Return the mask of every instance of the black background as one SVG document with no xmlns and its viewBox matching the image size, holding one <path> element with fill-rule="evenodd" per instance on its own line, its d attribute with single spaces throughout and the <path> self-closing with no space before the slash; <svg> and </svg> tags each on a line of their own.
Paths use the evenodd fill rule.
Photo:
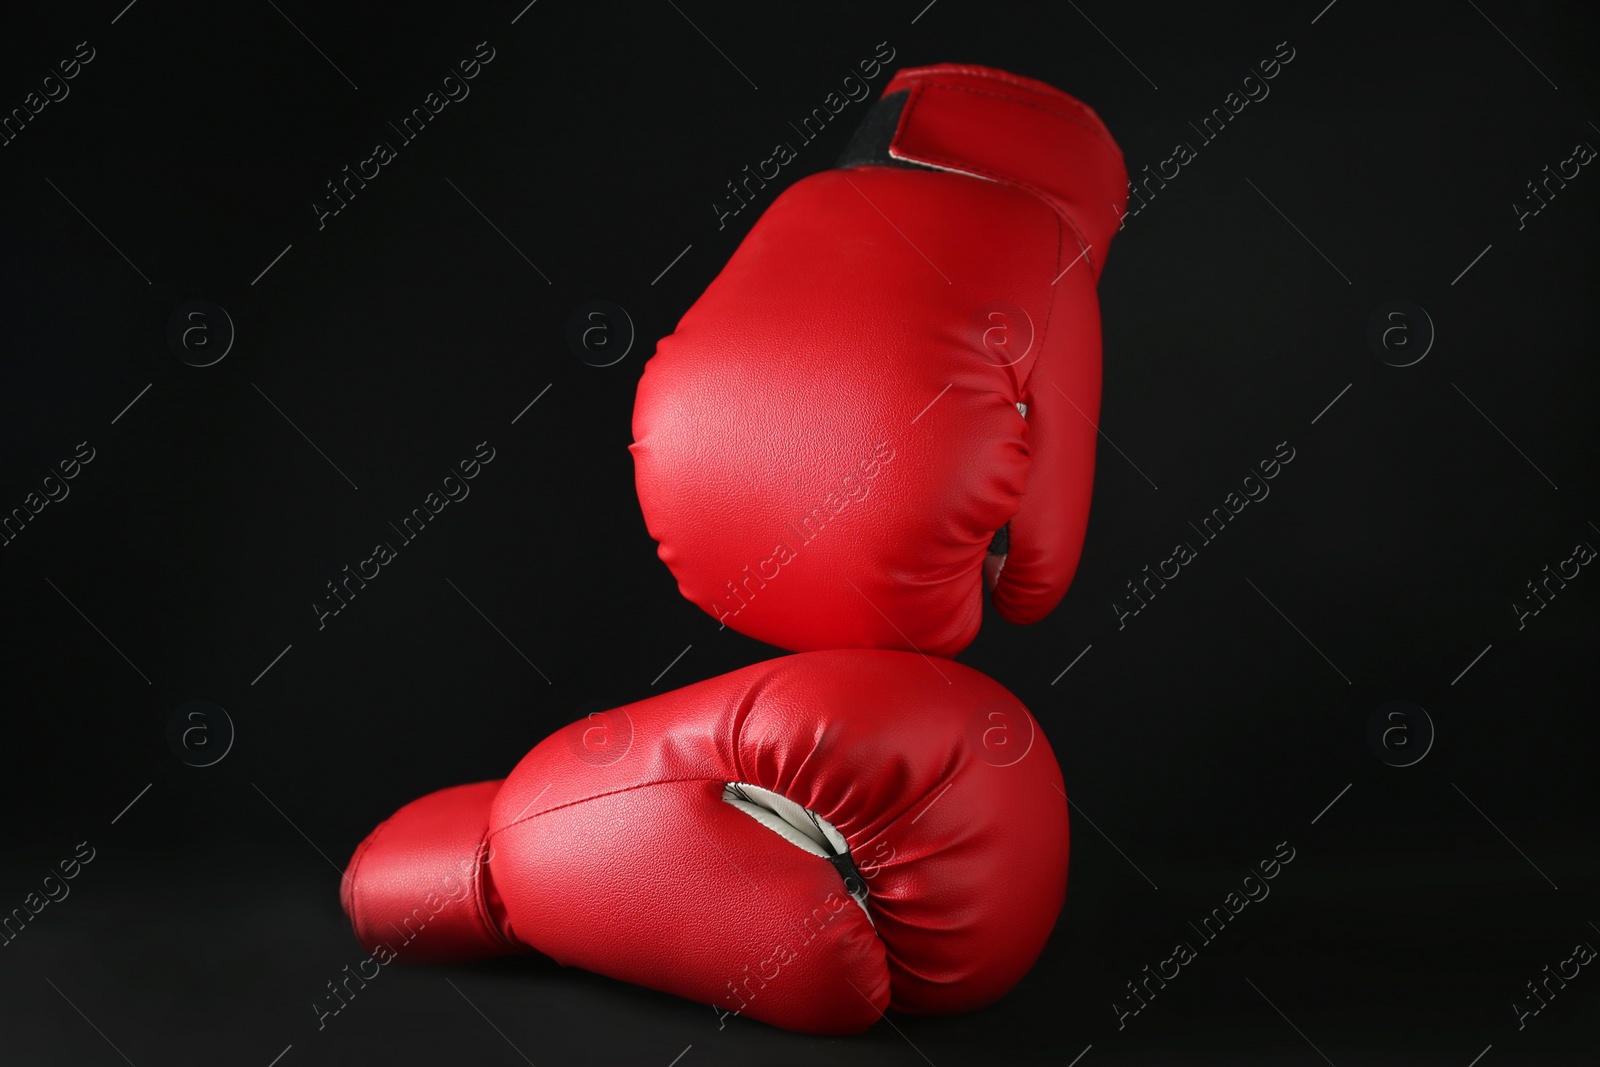
<svg viewBox="0 0 1600 1067">
<path fill-rule="evenodd" d="M 85 839 L 96 857 L 0 954 L 0 1059 L 9 1064 L 646 1063 L 912 1063 L 1500 1064 L 1594 1062 L 1600 976 L 1587 969 L 1521 1029 L 1511 1003 L 1582 941 L 1599 944 L 1594 576 L 1586 569 L 1520 630 L 1511 604 L 1580 542 L 1600 545 L 1594 456 L 1596 216 L 1591 166 L 1519 229 L 1512 203 L 1581 141 L 1597 144 L 1593 10 L 1574 3 L 996 4 L 579 4 L 194 3 L 37 4 L 4 16 L 0 108 L 9 111 L 84 39 L 97 55 L 0 155 L 4 255 L 3 496 L 8 513 L 84 440 L 96 457 L 0 554 L 5 622 L 2 911 L 10 913 Z M 711 202 L 884 40 L 904 64 L 982 62 L 1059 85 L 1099 111 L 1136 172 L 1157 162 L 1284 40 L 1296 57 L 1118 236 L 1104 276 L 1105 396 L 1094 508 L 1080 574 L 1059 611 L 1031 629 L 990 618 L 962 660 L 1000 680 L 1035 710 L 1063 764 L 1075 814 L 1072 884 L 1057 933 L 1028 980 L 991 1010 L 949 1019 L 898 1018 L 850 1040 L 796 1036 L 535 959 L 436 969 L 390 967 L 319 1032 L 312 1004 L 361 952 L 337 908 L 338 870 L 368 828 L 422 791 L 503 775 L 530 746 L 594 699 L 630 700 L 776 655 L 682 601 L 642 524 L 626 447 L 634 386 L 650 351 L 718 270 L 758 212 L 718 229 Z M 497 457 L 427 531 L 321 631 L 310 603 L 484 439 Z M 1119 631 L 1111 603 L 1284 440 L 1296 459 L 1180 577 Z M 1297 857 L 1245 913 L 1121 1030 L 1112 1004 L 1283 840 Z M 494 61 L 323 230 L 309 205 L 484 40 Z M 586 366 L 564 339 L 572 310 L 597 297 L 625 307 L 639 336 L 615 366 Z M 238 340 L 214 367 L 187 366 L 165 341 L 173 309 L 194 298 L 226 307 Z M 190 699 L 225 707 L 238 734 L 220 763 L 189 767 L 167 745 L 167 722 Z M 1423 306 L 1438 334 L 1421 363 L 1390 367 L 1365 339 L 1373 312 L 1394 299 Z M 1425 708 L 1438 734 L 1420 763 L 1390 767 L 1366 738 L 1374 709 L 1395 698 Z M 826 167 L 865 106 L 855 104 L 787 169 L 792 179 Z"/>
</svg>

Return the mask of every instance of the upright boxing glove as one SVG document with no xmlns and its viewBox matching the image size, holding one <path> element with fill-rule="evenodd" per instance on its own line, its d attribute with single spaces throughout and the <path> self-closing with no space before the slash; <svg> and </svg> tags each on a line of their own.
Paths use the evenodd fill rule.
<svg viewBox="0 0 1600 1067">
<path fill-rule="evenodd" d="M 359 939 L 377 961 L 458 959 L 533 950 L 566 964 L 711 1004 L 723 1018 L 741 1014 L 789 1029 L 828 1034 L 860 1032 L 891 1008 L 914 1013 L 952 1012 L 984 1006 L 1008 991 L 1036 961 L 1064 901 L 1068 852 L 1068 812 L 1059 766 L 1038 725 L 1012 694 L 971 668 L 893 650 L 846 650 L 784 657 L 575 722 L 538 744 L 505 780 L 446 789 L 402 807 L 358 846 L 342 884 L 342 902 Z"/>
<path fill-rule="evenodd" d="M 1077 566 L 1087 524 L 1100 398 L 1101 339 L 1096 286 L 1128 195 L 1121 153 L 1092 110 L 1043 83 L 978 66 L 941 65 L 900 71 L 890 82 L 835 168 L 804 178 L 777 198 L 647 365 L 637 391 L 631 447 L 642 514 L 684 596 L 735 630 L 783 648 L 882 647 L 952 655 L 968 645 L 980 627 L 985 574 L 1002 617 L 1017 623 L 1037 622 L 1059 603 Z"/>
</svg>

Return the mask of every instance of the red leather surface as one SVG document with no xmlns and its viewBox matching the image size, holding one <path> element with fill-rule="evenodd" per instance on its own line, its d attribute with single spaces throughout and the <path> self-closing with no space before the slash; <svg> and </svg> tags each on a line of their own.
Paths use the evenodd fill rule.
<svg viewBox="0 0 1600 1067">
<path fill-rule="evenodd" d="M 341 903 L 359 940 L 371 951 L 383 945 L 398 958 L 416 962 L 471 958 L 527 951 L 501 937 L 490 920 L 500 905 L 485 875 L 486 843 L 490 806 L 502 783 L 490 781 L 445 789 L 411 802 L 377 827 L 356 850 L 341 885 Z"/>
<path fill-rule="evenodd" d="M 910 93 L 891 149 L 894 157 L 981 175 L 1020 186 L 1050 201 L 1080 237 L 1079 247 L 1092 246 L 1086 258 L 1097 278 L 1128 198 L 1127 179 L 1120 150 L 1097 115 L 1080 101 L 1044 83 L 989 68 L 960 64 L 942 64 L 899 71 L 883 91 L 885 95 L 905 90 Z"/>
<path fill-rule="evenodd" d="M 488 819 L 489 871 L 500 902 L 491 920 L 509 937 L 555 959 L 795 1030 L 845 1034 L 869 1027 L 886 1007 L 912 1012 L 951 1012 L 988 1004 L 1016 984 L 1040 953 L 1064 901 L 1068 848 L 1067 807 L 1058 763 L 1027 709 L 997 683 L 959 664 L 894 651 L 848 650 L 783 657 L 581 721 L 547 738 L 523 759 L 494 797 Z M 867 885 L 871 922 L 846 892 L 839 871 L 721 800 L 722 784 L 741 781 L 780 793 L 829 821 L 843 834 Z M 359 900 L 370 858 L 352 872 Z M 381 840 L 398 850 L 402 828 L 394 825 Z M 431 865 L 434 847 L 425 843 L 419 861 Z"/>
<path fill-rule="evenodd" d="M 951 656 L 972 641 L 981 622 L 982 564 L 992 536 L 1012 520 L 1012 549 L 995 595 L 998 609 L 1013 622 L 1033 622 L 1053 609 L 1072 579 L 1086 528 L 1100 394 L 1100 337 L 1095 282 L 1127 191 L 1121 156 L 1091 111 L 1062 92 L 994 70 L 949 66 L 900 72 L 885 91 L 911 90 L 891 152 L 966 173 L 868 165 L 812 175 L 779 196 L 646 367 L 637 392 L 633 428 L 636 483 L 646 524 L 685 596 L 735 629 L 780 647 L 799 650 L 847 647 L 909 648 Z"/>
</svg>

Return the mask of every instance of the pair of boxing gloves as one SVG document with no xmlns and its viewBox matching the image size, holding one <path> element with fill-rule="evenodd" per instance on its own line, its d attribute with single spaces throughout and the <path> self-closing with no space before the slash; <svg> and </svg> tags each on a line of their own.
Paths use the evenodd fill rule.
<svg viewBox="0 0 1600 1067">
<path fill-rule="evenodd" d="M 1100 331 L 1095 287 L 1127 197 L 1122 155 L 1090 108 L 1048 85 L 983 67 L 943 65 L 900 71 L 868 113 L 836 168 L 802 179 L 777 198 L 644 370 L 633 422 L 637 490 L 648 528 L 685 596 L 731 628 L 797 653 L 575 722 L 538 744 L 506 779 L 447 789 L 406 805 L 360 844 L 342 881 L 341 901 L 364 947 L 406 960 L 446 960 L 529 952 L 801 1032 L 845 1034 L 868 1028 L 888 1009 L 932 1014 L 978 1008 L 1004 995 L 1037 960 L 1065 900 L 1068 808 L 1058 761 L 1029 711 L 999 684 L 949 659 L 976 636 L 986 586 L 1004 619 L 1028 624 L 1055 608 L 1075 571 L 1087 522 L 1100 392 Z"/>
</svg>

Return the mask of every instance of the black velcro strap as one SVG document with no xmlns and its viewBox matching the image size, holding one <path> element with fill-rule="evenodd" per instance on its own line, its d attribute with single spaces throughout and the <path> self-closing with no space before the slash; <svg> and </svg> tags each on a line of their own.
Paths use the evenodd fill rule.
<svg viewBox="0 0 1600 1067">
<path fill-rule="evenodd" d="M 909 95 L 909 90 L 903 90 L 881 98 L 873 104 L 852 134 L 849 141 L 834 164 L 837 169 L 865 165 L 879 165 L 931 170 L 936 168 L 891 157 L 889 149 Z"/>
</svg>

